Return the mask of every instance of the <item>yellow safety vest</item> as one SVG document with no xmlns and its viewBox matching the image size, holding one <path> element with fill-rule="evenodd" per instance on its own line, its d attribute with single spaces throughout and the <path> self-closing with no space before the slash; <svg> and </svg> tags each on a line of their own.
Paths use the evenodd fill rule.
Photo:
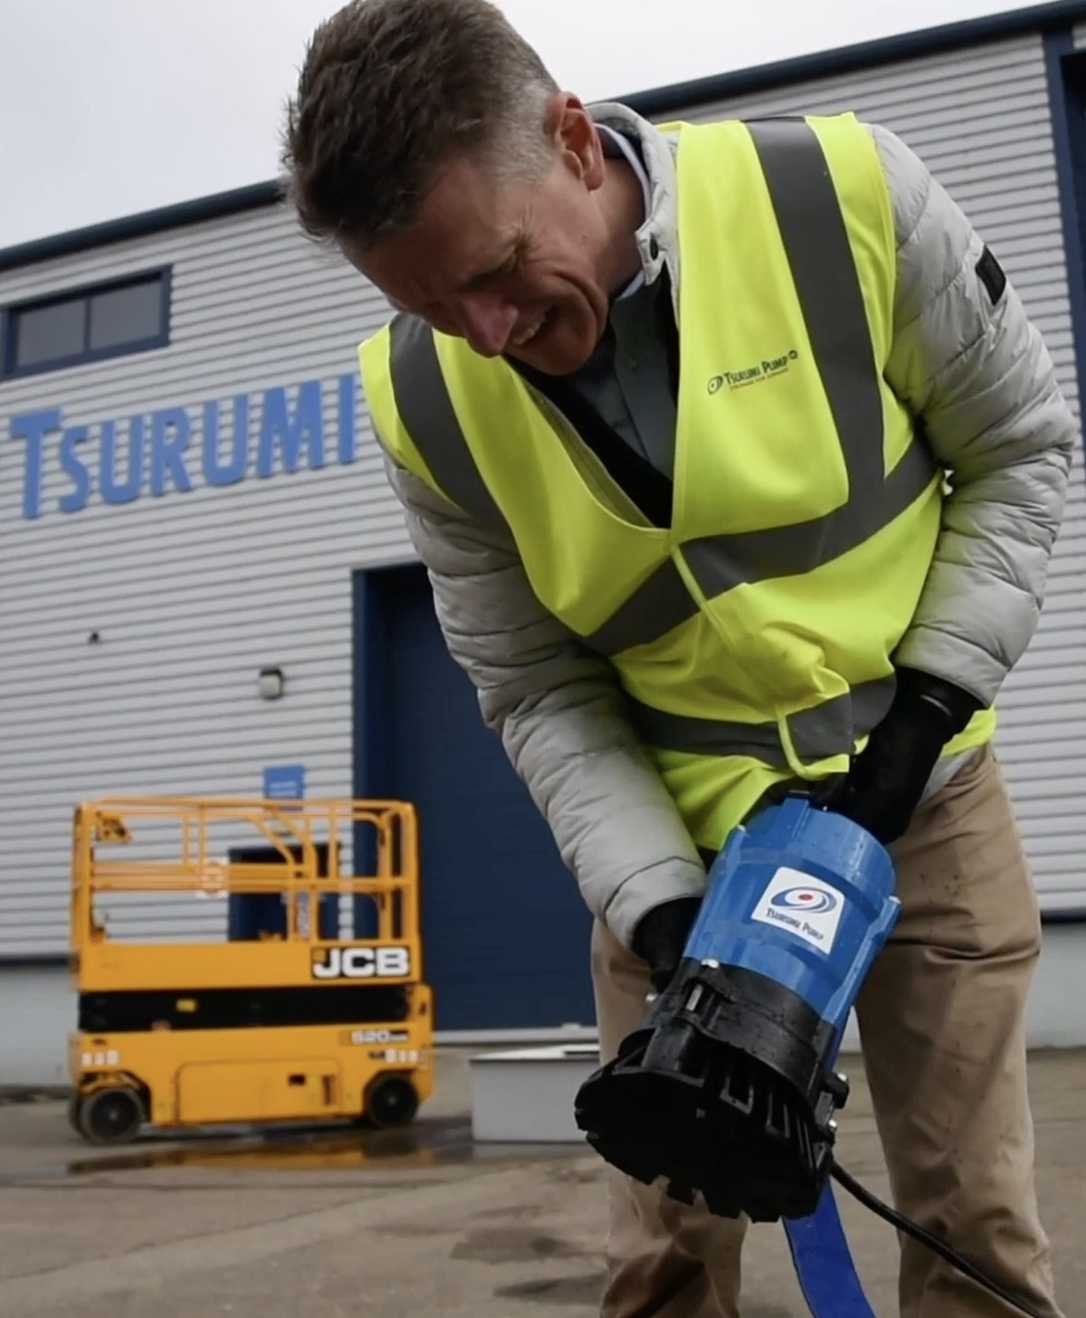
<svg viewBox="0 0 1086 1318">
<path fill-rule="evenodd" d="M 630 713 L 698 845 L 714 849 L 775 783 L 839 772 L 888 709 L 894 690 L 892 655 L 914 614 L 938 538 L 944 481 L 906 410 L 882 378 L 894 331 L 895 238 L 889 199 L 873 139 L 852 115 L 681 127 L 677 159 L 681 357 L 671 526 L 651 526 L 557 409 L 502 359 L 483 359 L 462 340 L 433 332 L 415 317 L 401 316 L 360 348 L 363 379 L 378 437 L 395 461 L 480 520 L 508 527 L 538 599 L 590 646 L 610 657 L 628 697 Z M 995 713 L 983 710 L 944 751 L 950 755 L 988 740 Z"/>
</svg>

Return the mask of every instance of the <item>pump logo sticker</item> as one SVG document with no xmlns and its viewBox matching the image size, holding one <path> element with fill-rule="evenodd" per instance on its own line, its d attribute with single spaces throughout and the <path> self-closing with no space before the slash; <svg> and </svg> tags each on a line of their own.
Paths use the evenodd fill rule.
<svg viewBox="0 0 1086 1318">
<path fill-rule="evenodd" d="M 777 907 L 807 913 L 823 913 L 833 910 L 837 905 L 837 898 L 829 892 L 807 886 L 788 888 L 772 897 L 772 904 Z"/>
<path fill-rule="evenodd" d="M 783 866 L 778 868 L 755 904 L 750 919 L 777 927 L 801 938 L 823 953 L 828 954 L 834 945 L 844 905 L 843 894 L 821 879 L 789 867 Z"/>
</svg>

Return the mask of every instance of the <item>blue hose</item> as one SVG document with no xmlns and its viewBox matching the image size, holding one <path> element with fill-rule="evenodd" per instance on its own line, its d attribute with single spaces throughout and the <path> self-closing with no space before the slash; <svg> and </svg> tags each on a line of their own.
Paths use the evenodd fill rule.
<svg viewBox="0 0 1086 1318">
<path fill-rule="evenodd" d="M 814 1214 L 803 1218 L 785 1220 L 784 1225 L 797 1277 L 812 1318 L 875 1318 L 855 1269 L 831 1187 L 827 1181 Z"/>
</svg>

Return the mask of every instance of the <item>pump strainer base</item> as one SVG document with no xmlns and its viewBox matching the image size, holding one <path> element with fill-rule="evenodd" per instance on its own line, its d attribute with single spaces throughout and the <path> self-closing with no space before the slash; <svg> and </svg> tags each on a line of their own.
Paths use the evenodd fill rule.
<svg viewBox="0 0 1086 1318">
<path fill-rule="evenodd" d="M 596 1071 L 582 1087 L 575 1102 L 576 1121 L 594 1148 L 613 1166 L 647 1184 L 662 1178 L 671 1197 L 692 1204 L 699 1192 L 710 1212 L 727 1218 L 745 1214 L 757 1222 L 813 1213 L 830 1170 L 834 1138 L 833 1113 L 847 1098 L 846 1082 L 825 1070 L 825 1032 L 811 1029 L 806 1006 L 786 990 L 748 972 L 687 962 L 672 988 L 658 1000 L 645 1027 L 625 1039 L 618 1058 Z"/>
</svg>

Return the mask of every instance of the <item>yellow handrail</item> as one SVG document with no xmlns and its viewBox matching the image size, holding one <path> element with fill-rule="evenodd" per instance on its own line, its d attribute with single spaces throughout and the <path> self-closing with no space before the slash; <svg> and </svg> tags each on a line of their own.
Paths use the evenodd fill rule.
<svg viewBox="0 0 1086 1318">
<path fill-rule="evenodd" d="M 298 921 L 297 898 L 304 893 L 314 905 L 319 897 L 331 894 L 369 896 L 377 905 L 381 937 L 418 938 L 418 896 L 417 825 L 414 807 L 405 802 L 381 800 L 148 797 L 113 797 L 83 803 L 76 808 L 73 835 L 72 935 L 76 950 L 87 941 L 101 942 L 106 932 L 94 920 L 94 894 L 111 892 L 283 893 L 287 904 L 287 939 L 321 942 L 316 920 Z M 249 833 L 246 844 L 256 843 L 274 852 L 276 861 L 232 861 L 212 855 L 211 826 Z M 100 847 L 139 847 L 149 823 L 174 829 L 176 848 L 172 858 L 99 857 Z M 344 873 L 341 834 L 350 828 L 354 842 L 360 825 L 375 833 L 376 870 L 373 874 Z M 161 852 L 162 831 L 153 836 Z M 397 933 L 391 934 L 394 907 Z"/>
</svg>

